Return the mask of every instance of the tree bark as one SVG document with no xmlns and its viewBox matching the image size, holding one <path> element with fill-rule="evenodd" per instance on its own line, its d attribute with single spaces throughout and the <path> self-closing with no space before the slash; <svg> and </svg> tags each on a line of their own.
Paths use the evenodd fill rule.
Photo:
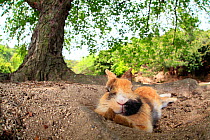
<svg viewBox="0 0 210 140">
<path fill-rule="evenodd" d="M 36 80 L 40 81 L 55 80 L 69 80 L 74 73 L 69 69 L 64 61 L 62 54 L 63 45 L 64 37 L 64 31 L 65 21 L 68 15 L 68 13 L 71 8 L 71 4 L 72 0 L 26 0 L 31 7 L 34 8 L 40 12 L 39 19 L 35 29 L 32 35 L 31 42 L 29 47 L 28 54 L 25 58 L 23 62 L 17 71 L 11 74 L 11 81 L 19 81 Z"/>
</svg>

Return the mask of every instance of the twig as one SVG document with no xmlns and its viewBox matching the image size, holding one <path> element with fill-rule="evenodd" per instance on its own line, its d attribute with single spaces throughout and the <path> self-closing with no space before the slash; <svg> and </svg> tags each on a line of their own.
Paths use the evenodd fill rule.
<svg viewBox="0 0 210 140">
<path fill-rule="evenodd" d="M 178 19 L 177 14 L 177 10 L 176 12 L 178 0 L 176 0 L 174 9 L 175 19 L 175 26 L 174 33 L 173 44 L 175 47 L 175 41 L 177 28 L 177 21 Z"/>
<path fill-rule="evenodd" d="M 150 0 L 149 3 L 149 8 L 147 20 L 147 29 L 146 29 L 148 32 L 149 24 L 150 16 L 151 8 L 151 4 L 152 0 Z"/>
</svg>

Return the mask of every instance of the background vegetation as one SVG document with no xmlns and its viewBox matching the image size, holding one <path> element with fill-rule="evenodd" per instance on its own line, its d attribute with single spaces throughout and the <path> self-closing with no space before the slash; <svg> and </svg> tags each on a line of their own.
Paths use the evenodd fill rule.
<svg viewBox="0 0 210 140">
<path fill-rule="evenodd" d="M 25 45 L 21 46 L 21 47 L 9 48 L 8 46 L 2 45 L 0 43 L 0 73 L 9 73 L 13 72 L 18 69 L 18 68 L 23 61 L 24 58 L 27 53 L 27 51 Z"/>
<path fill-rule="evenodd" d="M 65 24 L 65 38 L 63 44 L 70 52 L 72 48 L 82 48 L 85 44 L 91 52 L 95 52 L 106 47 L 106 50 L 102 50 L 97 53 L 84 58 L 80 61 L 66 60 L 67 66 L 77 73 L 92 75 L 97 75 L 104 74 L 104 69 L 110 69 L 118 75 L 120 75 L 130 68 L 133 68 L 133 73 L 140 71 L 150 75 L 158 71 L 171 71 L 177 75 L 200 74 L 207 75 L 209 71 L 210 59 L 209 45 L 210 35 L 209 30 L 205 31 L 199 29 L 198 27 L 201 21 L 201 14 L 205 13 L 208 17 L 203 19 L 209 21 L 209 0 L 177 0 L 173 1 L 169 0 L 153 0 L 135 1 L 113 0 L 109 1 L 105 0 L 93 0 L 89 1 L 79 0 L 74 0 Z M 17 0 L 9 1 L 3 0 L 0 4 L 3 11 L 2 16 L 7 15 L 4 31 L 9 34 L 9 38 L 15 38 L 19 45 L 12 49 L 2 45 L 0 49 L 0 72 L 7 73 L 15 71 L 22 62 L 24 57 L 27 53 L 24 39 L 31 34 L 35 27 L 40 16 L 40 12 L 36 5 L 43 2 L 39 0 L 35 1 Z M 48 2 L 49 8 L 52 3 Z"/>
<path fill-rule="evenodd" d="M 205 76 L 208 72 L 210 63 L 210 30 L 206 31 L 198 30 L 194 31 L 192 35 L 185 31 L 176 31 L 176 34 L 174 34 L 174 30 L 170 30 L 161 36 L 155 36 L 151 38 L 147 37 L 140 39 L 136 38 L 132 38 L 130 43 L 126 45 L 115 44 L 112 48 L 108 50 L 104 50 L 100 51 L 98 55 L 91 55 L 85 58 L 84 58 L 73 67 L 73 70 L 79 73 L 96 75 L 100 74 L 104 74 L 104 69 L 110 69 L 118 75 L 122 74 L 130 68 L 134 68 L 133 72 L 141 71 L 142 72 L 151 74 L 162 70 L 167 71 L 172 70 L 170 69 L 177 70 L 177 75 L 186 75 L 190 73 L 194 75 L 203 73 Z"/>
<path fill-rule="evenodd" d="M 100 75 L 104 74 L 105 69 L 109 69 L 116 73 L 118 76 L 121 75 L 130 68 L 133 68 L 133 73 L 141 71 L 145 74 L 150 75 L 154 74 L 156 72 L 164 70 L 164 71 L 177 70 L 177 75 L 186 75 L 190 74 L 197 75 L 201 74 L 203 75 L 207 75 L 209 71 L 210 59 L 210 30 L 206 31 L 199 30 L 197 29 L 191 34 L 185 31 L 177 31 L 171 30 L 167 32 L 161 36 L 146 37 L 141 39 L 137 38 L 132 38 L 130 43 L 124 45 L 117 43 L 113 45 L 113 47 L 107 50 L 102 50 L 96 55 L 90 55 L 86 57 L 79 61 L 71 60 L 66 60 L 67 65 L 77 74 L 96 75 Z M 10 73 L 16 70 L 22 62 L 24 57 L 27 52 L 25 46 L 20 47 L 16 47 L 13 49 L 3 45 L 0 45 L 0 73 Z"/>
</svg>

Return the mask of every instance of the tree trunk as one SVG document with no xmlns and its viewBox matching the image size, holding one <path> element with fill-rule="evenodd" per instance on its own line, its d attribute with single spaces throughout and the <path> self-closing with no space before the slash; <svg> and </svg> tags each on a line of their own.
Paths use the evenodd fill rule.
<svg viewBox="0 0 210 140">
<path fill-rule="evenodd" d="M 34 30 L 28 52 L 28 54 L 25 58 L 24 61 L 17 71 L 11 74 L 11 81 L 19 81 L 36 80 L 41 81 L 46 80 L 70 80 L 71 75 L 75 75 L 67 66 L 62 56 L 63 43 L 64 39 L 64 31 L 65 21 L 68 15 L 68 13 L 71 7 L 71 0 L 48 0 L 33 2 L 37 0 L 26 0 L 30 6 L 40 11 L 39 19 L 36 27 Z"/>
</svg>

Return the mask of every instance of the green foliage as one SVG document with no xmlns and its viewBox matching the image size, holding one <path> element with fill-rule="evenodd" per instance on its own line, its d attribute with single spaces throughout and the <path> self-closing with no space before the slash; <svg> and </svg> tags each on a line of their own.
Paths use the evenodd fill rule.
<svg viewBox="0 0 210 140">
<path fill-rule="evenodd" d="M 78 74 L 82 73 L 81 74 L 91 75 L 95 75 L 94 62 L 94 55 L 89 55 L 89 56 L 82 58 L 82 60 L 77 63 L 73 68 L 72 70 L 76 73 Z"/>
<path fill-rule="evenodd" d="M 65 61 L 67 65 L 67 67 L 69 67 L 71 69 L 75 66 L 77 65 L 78 61 L 74 60 L 65 60 Z"/>
<path fill-rule="evenodd" d="M 3 45 L 0 45 L 0 73 L 8 73 L 12 72 L 12 68 L 11 63 L 9 63 L 11 56 L 12 58 L 13 52 L 15 50 L 10 49 L 10 48 Z"/>
<path fill-rule="evenodd" d="M 66 23 L 65 38 L 65 47 L 69 49 L 73 47 L 81 47 L 88 44 L 90 52 L 95 52 L 97 48 L 104 47 L 112 47 L 114 43 L 118 43 L 127 42 L 130 37 L 128 35 L 132 34 L 133 36 L 139 35 L 140 38 L 148 37 L 151 35 L 159 35 L 160 30 L 164 31 L 168 28 L 167 24 L 176 28 L 180 27 L 189 31 L 193 27 L 198 26 L 199 17 L 199 12 L 202 11 L 209 14 L 209 0 L 178 0 L 174 1 L 170 0 L 161 1 L 151 0 L 138 1 L 112 0 L 73 0 L 71 4 L 72 6 Z M 27 3 L 35 3 L 43 2 L 38 0 L 35 2 L 32 0 L 12 0 L 14 1 L 3 0 L 0 4 L 4 11 L 2 15 L 8 15 L 6 26 L 4 30 L 10 34 L 10 37 L 16 37 L 20 41 L 33 30 L 38 20 L 39 14 L 38 10 L 31 8 Z M 162 21 L 167 21 L 167 23 L 163 23 Z"/>
<path fill-rule="evenodd" d="M 4 12 L 0 15 L 2 16 L 7 15 L 6 23 L 5 26 L 4 30 L 8 33 L 10 38 L 14 38 L 15 37 L 20 43 L 26 36 L 30 35 L 31 31 L 33 30 L 38 19 L 38 11 L 33 10 L 24 0 L 11 0 L 13 1 L 4 0 L 4 1 L 0 3 L 1 7 L 1 8 Z"/>
<path fill-rule="evenodd" d="M 15 71 L 20 65 L 23 61 L 24 58 L 27 53 L 27 51 L 25 45 L 23 45 L 19 47 L 15 46 L 17 47 L 14 49 L 8 47 L 3 45 L 0 45 L 0 73 L 10 73 Z"/>
<path fill-rule="evenodd" d="M 16 54 L 17 52 L 18 57 L 20 57 L 20 61 L 23 61 L 28 52 L 27 49 L 27 45 L 29 44 L 24 44 L 17 46 L 16 44 L 15 49 Z"/>
<path fill-rule="evenodd" d="M 11 49 L 8 47 L 0 44 L 0 58 L 4 58 L 4 61 L 8 62 L 12 56 L 12 55 L 14 51 L 15 50 Z"/>
<path fill-rule="evenodd" d="M 12 67 L 12 71 L 10 72 L 12 72 L 18 69 L 18 68 L 22 62 L 23 60 L 20 55 L 17 54 L 19 53 L 14 53 L 10 60 L 11 65 Z"/>
<path fill-rule="evenodd" d="M 114 71 L 113 72 L 117 75 L 121 75 L 126 71 L 130 68 L 129 67 L 125 65 L 127 64 L 123 61 L 119 61 L 119 62 L 113 65 L 112 68 Z"/>
<path fill-rule="evenodd" d="M 170 67 L 185 66 L 187 67 L 187 72 L 192 72 L 198 69 L 202 64 L 203 61 L 202 54 L 198 51 L 205 45 L 201 42 L 207 42 L 209 39 L 209 33 L 210 31 L 204 31 L 198 30 L 193 32 L 193 34 L 188 36 L 188 32 L 178 31 L 176 32 L 176 36 L 174 39 L 174 32 L 175 31 L 171 30 L 164 35 L 159 37 L 153 37 L 151 41 L 147 40 L 147 38 L 143 39 L 136 39 L 132 40 L 131 47 L 127 46 L 125 46 L 127 50 L 131 50 L 130 52 L 134 51 L 133 55 L 132 53 L 126 53 L 127 57 L 123 60 L 131 67 L 136 68 L 138 69 L 140 65 L 146 64 L 149 68 L 149 69 L 153 71 L 157 71 L 170 68 Z M 133 58 L 129 60 L 128 57 Z M 194 39 L 191 38 L 192 35 Z M 122 56 L 125 54 L 121 54 Z M 130 60 L 132 60 L 132 64 L 131 62 Z"/>
<path fill-rule="evenodd" d="M 93 57 L 91 57 L 91 62 L 88 58 L 79 63 L 84 66 L 82 69 L 92 69 L 91 74 L 104 74 L 105 69 L 109 69 L 118 75 L 121 75 L 130 68 L 132 68 L 135 70 L 132 72 L 142 71 L 147 74 L 151 75 L 153 72 L 157 72 L 161 70 L 167 70 L 172 67 L 176 68 L 177 67 L 184 67 L 187 72 L 193 73 L 204 65 L 204 63 L 208 63 L 209 66 L 210 52 L 210 47 L 209 49 L 210 41 L 209 42 L 210 34 L 210 30 L 206 31 L 197 30 L 192 33 L 194 40 L 191 40 L 191 35 L 184 31 L 176 31 L 176 36 L 174 39 L 174 30 L 170 30 L 170 31 L 163 35 L 150 38 L 147 37 L 142 39 L 133 38 L 131 43 L 124 45 L 119 46 L 119 44 L 108 50 L 104 50 L 99 53 L 94 59 L 94 66 L 93 63 Z M 89 61 L 92 63 L 86 67 L 84 63 L 86 63 Z M 87 70 L 85 74 L 89 74 Z"/>
<path fill-rule="evenodd" d="M 163 1 L 149 0 L 140 1 L 110 0 L 73 0 L 66 23 L 64 44 L 70 51 L 72 47 L 78 47 L 79 48 L 88 44 L 90 52 L 96 52 L 97 46 L 109 48 L 111 49 L 107 51 L 101 52 L 96 57 L 90 56 L 85 58 L 76 65 L 75 72 L 87 74 L 102 74 L 105 68 L 109 68 L 119 75 L 123 73 L 127 68 L 131 67 L 136 69 L 136 71 L 140 69 L 142 65 L 145 65 L 154 71 L 162 69 L 166 69 L 169 67 L 186 66 L 190 72 L 199 68 L 202 64 L 202 60 L 206 57 L 208 49 L 205 51 L 199 52 L 203 46 L 201 36 L 199 36 L 201 31 L 196 32 L 196 28 L 199 24 L 199 15 L 198 11 L 205 11 L 209 16 L 209 0 L 167 0 Z M 3 0 L 0 4 L 4 11 L 2 15 L 8 15 L 4 31 L 9 33 L 11 38 L 15 37 L 18 39 L 18 43 L 34 29 L 40 15 L 37 9 L 32 9 L 36 7 L 36 6 L 29 7 L 28 3 L 38 4 L 44 1 L 22 0 Z M 22 46 L 14 57 L 9 56 L 6 52 L 2 57 L 5 63 L 12 60 L 11 64 L 14 64 L 14 69 L 18 67 L 16 64 L 22 60 L 26 53 L 25 48 Z M 141 39 L 133 38 L 131 39 L 132 43 L 126 44 L 131 36 L 137 36 Z M 159 37 L 160 31 L 164 32 L 169 31 L 164 35 Z M 162 21 L 166 21 L 168 22 L 163 24 Z M 42 9 L 42 11 L 48 10 L 50 9 Z M 175 29 L 168 31 L 172 27 Z M 206 38 L 210 39 L 208 34 Z M 50 0 L 48 4 L 52 4 Z"/>
<path fill-rule="evenodd" d="M 112 49 L 109 50 L 104 51 L 106 50 L 104 50 L 100 51 L 98 55 L 95 57 L 94 64 L 95 70 L 95 74 L 101 75 L 105 74 L 105 69 L 111 69 L 111 68 L 114 63 L 113 64 L 114 60 L 112 56 Z"/>
<path fill-rule="evenodd" d="M 12 68 L 11 63 L 5 62 L 6 61 L 2 58 L 0 58 L 0 73 L 11 73 L 12 72 Z"/>
</svg>

